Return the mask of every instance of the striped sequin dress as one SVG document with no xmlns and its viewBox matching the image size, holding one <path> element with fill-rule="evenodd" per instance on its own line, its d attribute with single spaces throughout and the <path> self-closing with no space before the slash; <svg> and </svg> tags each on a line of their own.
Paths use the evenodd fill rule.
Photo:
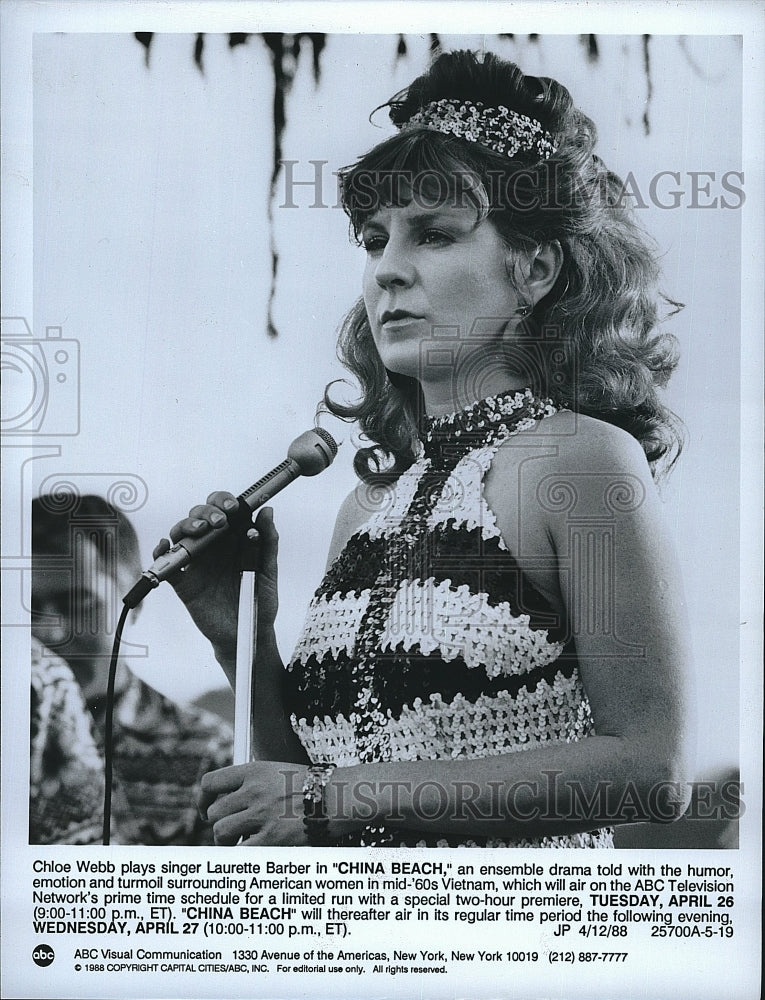
<svg viewBox="0 0 765 1000">
<path fill-rule="evenodd" d="M 501 442 L 556 412 L 551 403 L 525 392 L 484 399 L 461 413 L 428 421 L 419 458 L 397 481 L 394 489 L 370 503 L 371 516 L 353 535 L 329 569 L 310 604 L 304 627 L 286 672 L 286 696 L 293 727 L 311 759 L 349 766 L 360 762 L 474 758 L 518 752 L 553 741 L 576 741 L 594 732 L 590 708 L 563 625 L 544 598 L 528 581 L 506 546 L 483 496 L 483 482 Z M 401 846 L 611 847 L 611 830 L 542 839 L 456 838 L 373 828 L 345 840 L 343 844 Z"/>
</svg>

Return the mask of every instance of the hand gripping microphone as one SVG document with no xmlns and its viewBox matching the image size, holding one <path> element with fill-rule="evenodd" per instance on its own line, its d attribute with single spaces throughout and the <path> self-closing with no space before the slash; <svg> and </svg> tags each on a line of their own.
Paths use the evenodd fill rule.
<svg viewBox="0 0 765 1000">
<path fill-rule="evenodd" d="M 219 537 L 230 529 L 245 531 L 252 522 L 252 513 L 265 504 L 275 495 L 300 476 L 315 476 L 328 467 L 337 455 L 338 446 L 333 437 L 323 428 L 316 427 L 305 432 L 295 439 L 289 447 L 286 459 L 238 496 L 238 506 L 227 515 L 227 522 L 218 527 L 211 527 L 205 535 L 194 538 L 185 537 L 176 542 L 169 551 L 157 558 L 123 599 L 129 608 L 135 608 L 151 590 L 189 564 L 198 554 L 217 541 Z"/>
</svg>

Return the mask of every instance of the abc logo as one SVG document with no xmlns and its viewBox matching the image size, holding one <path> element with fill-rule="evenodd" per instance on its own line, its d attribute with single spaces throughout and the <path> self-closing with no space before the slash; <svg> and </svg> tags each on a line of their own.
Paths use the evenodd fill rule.
<svg viewBox="0 0 765 1000">
<path fill-rule="evenodd" d="M 52 948 L 46 944 L 38 944 L 32 952 L 33 961 L 40 967 L 48 967 L 54 960 L 55 954 Z"/>
</svg>

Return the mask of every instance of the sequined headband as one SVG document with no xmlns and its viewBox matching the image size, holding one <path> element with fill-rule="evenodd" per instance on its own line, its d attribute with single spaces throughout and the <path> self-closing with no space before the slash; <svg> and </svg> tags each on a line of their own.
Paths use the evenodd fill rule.
<svg viewBox="0 0 765 1000">
<path fill-rule="evenodd" d="M 479 102 L 462 102 L 450 99 L 444 99 L 429 103 L 398 128 L 405 129 L 412 126 L 422 126 L 447 134 L 451 134 L 486 147 L 500 154 L 511 158 L 519 152 L 535 152 L 540 159 L 547 159 L 557 151 L 553 135 L 545 130 L 539 121 L 511 110 L 504 106 L 488 107 Z"/>
</svg>

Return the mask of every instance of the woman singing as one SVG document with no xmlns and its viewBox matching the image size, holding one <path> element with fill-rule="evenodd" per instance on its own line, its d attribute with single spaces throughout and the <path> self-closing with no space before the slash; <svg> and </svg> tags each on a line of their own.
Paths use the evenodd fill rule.
<svg viewBox="0 0 765 1000">
<path fill-rule="evenodd" d="M 492 55 L 446 54 L 387 105 L 397 132 L 341 173 L 343 204 L 366 258 L 362 298 L 346 319 L 340 335 L 340 356 L 361 387 L 356 404 L 337 403 L 329 386 L 324 406 L 340 418 L 358 420 L 365 444 L 354 457 L 360 481 L 339 512 L 324 579 L 314 594 L 297 648 L 285 669 L 276 648 L 276 535 L 268 509 L 256 521 L 259 592 L 255 761 L 206 775 L 202 800 L 218 843 L 542 847 L 610 847 L 614 823 L 674 820 L 683 813 L 690 789 L 689 655 L 681 583 L 663 526 L 652 476 L 675 459 L 679 446 L 676 423 L 657 395 L 675 367 L 674 342 L 657 328 L 661 303 L 655 254 L 620 198 L 622 184 L 595 155 L 596 129 L 555 80 L 533 78 Z M 232 540 L 228 549 L 214 548 L 175 582 L 177 591 L 233 679 L 240 556 L 253 542 Z M 173 528 L 171 538 L 204 534 L 236 501 L 218 492 Z"/>
</svg>

